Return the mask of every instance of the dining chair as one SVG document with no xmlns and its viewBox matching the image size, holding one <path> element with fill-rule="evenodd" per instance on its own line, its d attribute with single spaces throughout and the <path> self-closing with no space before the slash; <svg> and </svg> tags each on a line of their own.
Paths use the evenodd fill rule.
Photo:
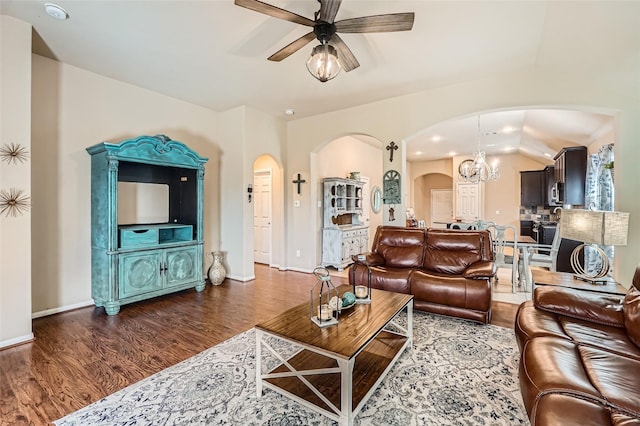
<svg viewBox="0 0 640 426">
<path fill-rule="evenodd" d="M 533 281 L 530 269 L 531 266 L 543 267 L 553 272 L 557 272 L 557 261 L 560 244 L 562 239 L 560 236 L 560 225 L 558 225 L 551 245 L 539 244 L 525 246 L 524 261 L 525 282 L 528 289 L 532 289 Z"/>
<path fill-rule="evenodd" d="M 543 244 L 528 246 L 528 260 L 529 266 L 537 266 L 544 267 L 553 272 L 556 272 L 558 252 L 561 240 L 560 235 L 560 226 L 558 225 L 551 245 L 543 245 Z"/>
<path fill-rule="evenodd" d="M 516 294 L 518 283 L 518 235 L 517 228 L 512 225 L 502 225 L 492 224 L 487 227 L 492 236 L 494 256 L 494 263 L 497 268 L 510 268 L 512 271 L 512 292 Z M 496 274 L 495 278 L 496 284 L 498 281 L 498 275 Z"/>
<path fill-rule="evenodd" d="M 495 225 L 495 222 L 492 221 L 476 220 L 472 222 L 471 229 L 478 230 L 485 230 L 491 225 Z"/>
</svg>

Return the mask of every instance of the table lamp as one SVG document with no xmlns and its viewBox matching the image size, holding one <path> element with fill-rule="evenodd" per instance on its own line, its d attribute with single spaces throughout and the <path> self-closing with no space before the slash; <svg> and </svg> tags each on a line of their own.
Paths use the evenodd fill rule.
<svg viewBox="0 0 640 426">
<path fill-rule="evenodd" d="M 577 209 L 563 209 L 560 218 L 560 236 L 564 238 L 584 242 L 573 250 L 571 257 L 571 265 L 575 273 L 575 277 L 593 284 L 606 282 L 610 267 L 610 263 L 607 255 L 598 245 L 604 245 L 623 246 L 627 244 L 629 213 L 620 212 Z M 591 246 L 600 258 L 600 269 L 587 274 L 580 261 L 579 254 L 587 245 Z"/>
</svg>

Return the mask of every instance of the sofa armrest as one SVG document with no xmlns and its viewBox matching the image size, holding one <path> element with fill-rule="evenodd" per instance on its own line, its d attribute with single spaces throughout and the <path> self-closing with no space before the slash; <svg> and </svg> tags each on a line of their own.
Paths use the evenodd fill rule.
<svg viewBox="0 0 640 426">
<path fill-rule="evenodd" d="M 495 276 L 497 269 L 493 261 L 480 261 L 472 264 L 465 270 L 463 274 L 464 278 L 473 279 L 490 279 Z"/>
<path fill-rule="evenodd" d="M 567 288 L 555 286 L 537 286 L 534 291 L 534 304 L 537 309 L 569 317 L 610 326 L 624 328 L 624 319 L 621 301 L 622 296 Z"/>
<path fill-rule="evenodd" d="M 361 253 L 357 255 L 353 255 L 352 258 L 353 261 L 359 264 L 362 264 L 366 266 L 380 266 L 385 264 L 384 258 L 378 253 L 367 252 L 365 253 Z"/>
</svg>

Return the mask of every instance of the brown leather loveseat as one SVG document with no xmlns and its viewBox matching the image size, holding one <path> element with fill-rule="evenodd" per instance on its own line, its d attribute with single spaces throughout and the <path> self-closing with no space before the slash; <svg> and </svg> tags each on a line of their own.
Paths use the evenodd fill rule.
<svg viewBox="0 0 640 426">
<path fill-rule="evenodd" d="M 355 262 L 348 271 L 350 284 L 367 285 L 370 276 L 372 288 L 410 294 L 414 295 L 414 307 L 420 310 L 488 323 L 491 315 L 491 279 L 496 273 L 489 231 L 469 231 L 411 228 L 381 226 L 377 228 L 371 251 L 354 257 Z"/>
<path fill-rule="evenodd" d="M 623 426 L 640 425 L 640 266 L 635 271 L 632 285 L 625 296 L 549 286 L 535 288 L 533 301 L 528 301 L 520 305 L 516 318 L 515 331 L 521 353 L 520 368 L 520 385 L 524 403 L 532 425 L 614 425 Z"/>
</svg>

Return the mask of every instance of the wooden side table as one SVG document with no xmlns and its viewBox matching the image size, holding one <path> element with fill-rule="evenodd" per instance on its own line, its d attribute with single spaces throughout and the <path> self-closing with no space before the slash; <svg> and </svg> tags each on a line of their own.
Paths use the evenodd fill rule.
<svg viewBox="0 0 640 426">
<path fill-rule="evenodd" d="M 553 272 L 541 269 L 531 269 L 534 285 L 546 285 L 557 286 L 595 292 L 611 294 L 626 295 L 627 289 L 619 283 L 614 280 L 609 280 L 602 284 L 593 284 L 574 278 L 574 275 L 570 273 L 560 272 Z"/>
</svg>

